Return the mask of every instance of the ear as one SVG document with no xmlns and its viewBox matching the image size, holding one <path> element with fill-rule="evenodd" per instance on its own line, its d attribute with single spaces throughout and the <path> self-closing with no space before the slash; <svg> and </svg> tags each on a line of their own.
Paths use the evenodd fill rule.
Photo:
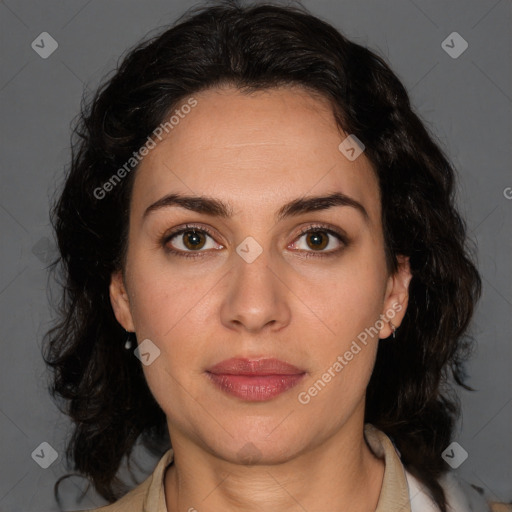
<svg viewBox="0 0 512 512">
<path fill-rule="evenodd" d="M 380 330 L 379 338 L 383 339 L 388 337 L 394 333 L 390 323 L 391 321 L 396 329 L 401 324 L 407 309 L 409 294 L 409 284 L 412 277 L 409 262 L 409 257 L 398 255 L 398 268 L 396 272 L 388 278 L 384 303 L 384 307 L 381 317 L 384 321 L 384 325 Z"/>
<path fill-rule="evenodd" d="M 128 295 L 125 286 L 122 273 L 121 271 L 116 271 L 111 276 L 111 280 L 109 288 L 110 298 L 111 304 L 118 322 L 122 325 L 124 329 L 131 332 L 135 331 Z"/>
</svg>

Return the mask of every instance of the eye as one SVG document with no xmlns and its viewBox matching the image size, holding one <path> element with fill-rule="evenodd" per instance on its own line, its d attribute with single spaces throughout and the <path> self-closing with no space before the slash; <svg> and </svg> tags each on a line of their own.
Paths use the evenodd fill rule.
<svg viewBox="0 0 512 512">
<path fill-rule="evenodd" d="M 213 233 L 205 227 L 201 227 L 194 225 L 186 225 L 185 227 L 179 228 L 166 235 L 162 238 L 161 243 L 165 250 L 174 255 L 187 258 L 192 258 L 204 256 L 207 250 L 224 248 L 225 247 L 215 242 Z M 303 229 L 297 239 L 290 247 L 300 252 L 304 253 L 304 257 L 326 257 L 335 255 L 349 245 L 349 241 L 344 233 L 322 225 L 315 225 Z"/>
<path fill-rule="evenodd" d="M 224 247 L 214 242 L 212 234 L 206 228 L 188 225 L 167 235 L 162 239 L 162 244 L 169 252 L 185 257 L 193 257 L 200 256 L 200 254 L 185 254 L 194 252 L 199 253 L 206 252 L 201 249 L 219 249 Z"/>
<path fill-rule="evenodd" d="M 348 245 L 348 241 L 343 234 L 325 226 L 311 226 L 306 229 L 303 229 L 298 239 L 299 241 L 292 244 L 292 248 L 309 253 L 307 257 L 314 256 L 322 257 L 336 254 L 346 246 Z"/>
</svg>

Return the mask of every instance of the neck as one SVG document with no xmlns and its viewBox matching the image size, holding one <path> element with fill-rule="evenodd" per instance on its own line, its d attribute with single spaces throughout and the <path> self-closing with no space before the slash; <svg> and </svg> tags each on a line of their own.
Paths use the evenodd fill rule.
<svg viewBox="0 0 512 512">
<path fill-rule="evenodd" d="M 304 510 L 350 510 L 354 512 L 373 512 L 377 506 L 384 473 L 384 462 L 373 454 L 364 440 L 362 421 L 356 429 L 347 424 L 323 443 L 279 464 L 246 466 L 232 463 L 205 451 L 190 439 L 173 431 L 171 437 L 173 444 L 174 462 L 167 470 L 165 476 L 165 493 L 168 512 L 188 511 L 211 512 L 222 510 L 253 512 L 264 510 L 278 510 L 285 512 Z"/>
</svg>

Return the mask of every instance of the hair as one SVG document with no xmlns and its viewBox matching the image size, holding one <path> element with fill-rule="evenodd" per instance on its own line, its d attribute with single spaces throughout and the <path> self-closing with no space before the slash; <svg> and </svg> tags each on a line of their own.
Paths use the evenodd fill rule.
<svg viewBox="0 0 512 512">
<path fill-rule="evenodd" d="M 81 112 L 73 129 L 71 163 L 67 169 L 63 187 L 50 213 L 60 253 L 51 270 L 59 271 L 61 291 L 56 324 L 45 334 L 44 357 L 51 370 L 51 393 L 74 425 L 65 455 L 107 501 L 114 502 L 127 491 L 117 474 L 124 456 L 129 459 L 137 440 L 156 454 L 170 445 L 165 415 L 148 388 L 139 361 L 123 347 L 126 334 L 115 318 L 109 298 L 109 284 L 112 273 L 123 269 L 126 253 L 130 198 L 136 167 L 99 199 L 95 193 L 126 163 L 174 108 L 191 95 L 207 89 L 229 85 L 244 93 L 283 86 L 299 86 L 329 100 L 338 127 L 360 139 L 377 176 L 380 189 L 386 255 L 390 272 L 397 272 L 397 255 L 408 255 L 412 274 L 407 311 L 394 341 L 381 342 L 366 397 L 365 419 L 390 436 L 401 453 L 403 465 L 426 485 L 442 511 L 446 512 L 446 497 L 438 480 L 448 468 L 440 455 L 449 443 L 460 408 L 452 383 L 466 387 L 464 366 L 474 342 L 467 333 L 475 304 L 481 294 L 481 278 L 472 260 L 465 224 L 455 207 L 455 169 L 413 109 L 404 86 L 379 55 L 347 39 L 331 25 L 310 14 L 302 5 L 279 5 L 274 2 L 246 5 L 234 0 L 196 6 L 162 32 L 138 44 L 128 52 L 112 77 L 104 80 L 88 102 L 83 98 Z"/>
</svg>

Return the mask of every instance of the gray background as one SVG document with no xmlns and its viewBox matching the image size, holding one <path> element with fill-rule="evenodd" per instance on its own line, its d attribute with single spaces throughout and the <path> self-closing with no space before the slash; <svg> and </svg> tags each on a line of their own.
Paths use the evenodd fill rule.
<svg viewBox="0 0 512 512">
<path fill-rule="evenodd" d="M 94 90 L 103 75 L 115 67 L 118 57 L 148 33 L 174 20 L 190 3 L 183 1 L 44 0 L 8 0 L 0 2 L 1 47 L 0 82 L 1 125 L 0 180 L 0 316 L 1 321 L 0 418 L 0 512 L 60 511 L 53 497 L 53 483 L 67 471 L 63 454 L 70 424 L 51 401 L 45 386 L 45 369 L 40 354 L 41 338 L 52 320 L 47 298 L 47 262 L 55 254 L 48 217 L 49 201 L 69 159 L 69 127 L 78 110 L 83 89 Z M 468 369 L 474 393 L 461 392 L 463 414 L 454 438 L 470 455 L 456 471 L 471 482 L 482 487 L 496 500 L 512 501 L 512 465 L 511 306 L 512 296 L 510 259 L 512 197 L 511 154 L 511 0 L 489 1 L 339 0 L 304 1 L 304 5 L 343 31 L 347 36 L 383 55 L 408 89 L 415 108 L 459 169 L 458 201 L 472 237 L 478 245 L 478 263 L 483 276 L 483 294 L 472 327 L 479 346 Z M 92 491 L 77 502 L 85 481 L 75 476 L 62 485 L 64 510 L 91 508 L 106 503 Z M 48 59 L 42 59 L 30 46 L 41 32 L 49 32 L 60 46 Z M 45 440 L 58 452 L 58 459 L 47 469 L 42 469 L 31 457 L 32 452 Z M 440 45 L 455 30 L 470 44 L 467 50 L 455 60 Z M 141 479 L 151 471 L 156 461 L 138 449 Z"/>
</svg>

